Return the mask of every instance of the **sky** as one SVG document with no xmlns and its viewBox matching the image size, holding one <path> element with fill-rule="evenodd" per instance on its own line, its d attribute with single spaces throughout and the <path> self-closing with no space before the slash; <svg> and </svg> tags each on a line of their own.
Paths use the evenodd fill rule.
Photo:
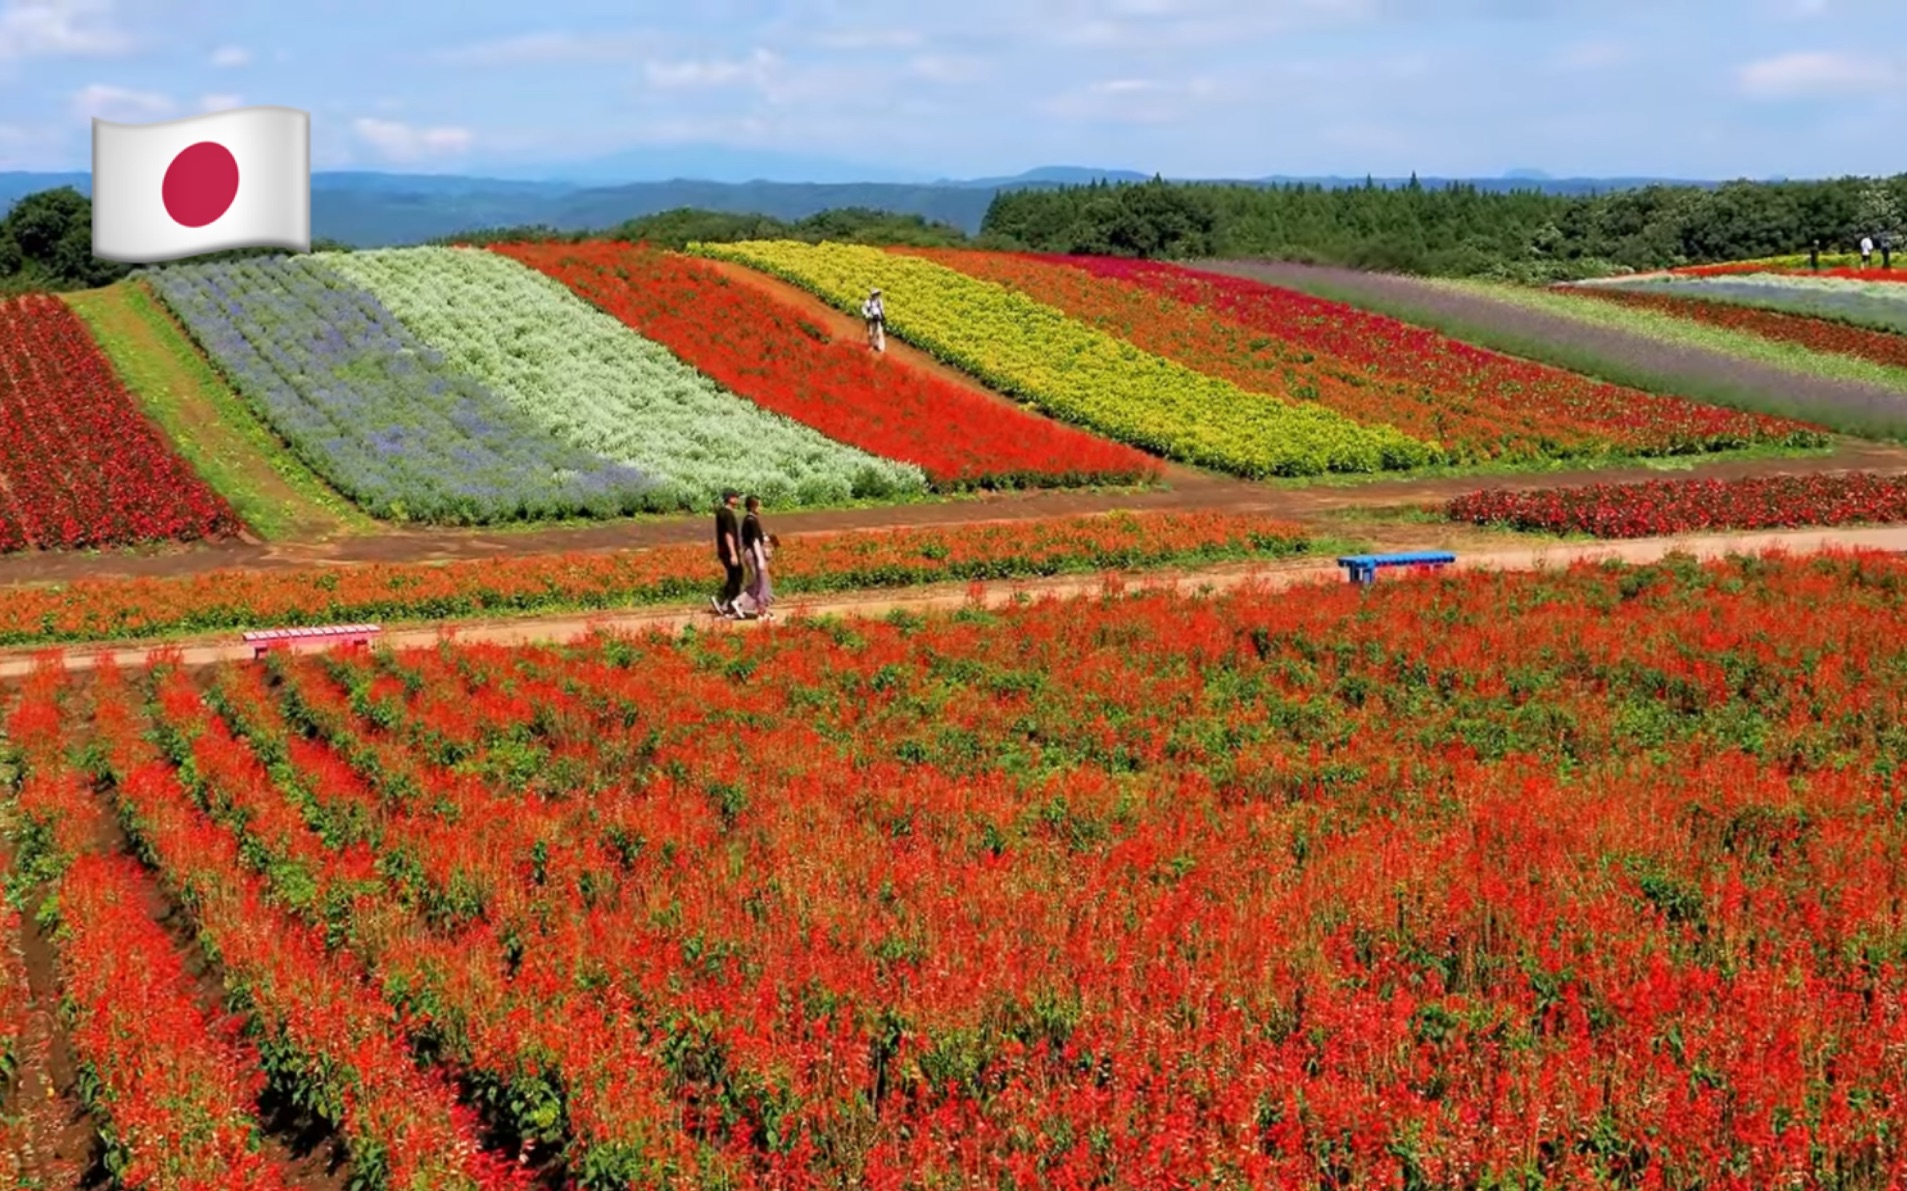
<svg viewBox="0 0 1907 1191">
<path fill-rule="evenodd" d="M 271 0 L 0 0 L 0 169 L 86 169 L 92 118 L 146 124 L 239 105 L 289 105 L 312 113 L 313 168 L 447 173 L 522 172 L 655 146 L 716 145 L 863 165 L 885 177 L 977 177 L 1057 164 L 1159 171 L 1171 176 L 1362 175 L 1492 176 L 1532 168 L 1557 176 L 1806 177 L 1907 172 L 1907 3 L 1902 0 L 969 0 L 931 5 L 857 0 Z"/>
</svg>

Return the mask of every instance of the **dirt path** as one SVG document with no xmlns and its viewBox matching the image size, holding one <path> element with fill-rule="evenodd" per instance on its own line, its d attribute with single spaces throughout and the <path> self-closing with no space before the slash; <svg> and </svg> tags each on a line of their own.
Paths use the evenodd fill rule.
<svg viewBox="0 0 1907 1191">
<path fill-rule="evenodd" d="M 1426 504 L 1490 486 L 1520 489 L 1684 477 L 1731 478 L 1784 474 L 1805 475 L 1860 470 L 1907 473 L 1907 448 L 1845 440 L 1832 455 L 1714 461 L 1688 472 L 1639 467 L 1481 477 L 1380 480 L 1298 487 L 1272 487 L 1192 474 L 1182 483 L 1145 491 L 1046 491 L 993 494 L 969 499 L 858 509 L 768 514 L 774 530 L 784 534 L 961 525 L 1123 511 L 1208 511 L 1253 514 L 1311 524 L 1338 510 Z M 424 531 L 355 535 L 324 542 L 249 544 L 233 543 L 92 554 L 21 554 L 0 558 L 0 585 L 70 581 L 82 578 L 165 578 L 232 568 L 273 570 L 315 566 L 463 560 L 571 552 L 601 552 L 700 542 L 710 535 L 705 516 L 677 515 L 578 527 L 519 531 Z"/>
<path fill-rule="evenodd" d="M 375 523 L 333 492 L 293 458 L 199 355 L 182 329 L 141 284 L 129 283 L 64 296 L 85 322 L 123 380 L 174 447 L 214 489 L 232 503 L 250 528 L 266 540 L 318 538 L 371 527 Z"/>
<path fill-rule="evenodd" d="M 1423 311 L 1422 325 L 1434 326 L 1437 319 L 1449 319 L 1462 326 L 1491 329 L 1517 340 L 1554 345 L 1573 354 L 1587 354 L 1664 378 L 1689 378 L 1691 395 L 1701 398 L 1703 391 L 1737 391 L 1767 410 L 1793 410 L 1797 417 L 1822 416 L 1821 410 L 1843 412 L 1883 425 L 1899 421 L 1907 411 L 1907 393 L 1881 386 L 1823 377 L 1742 358 L 1721 350 L 1664 341 L 1653 336 L 1430 284 L 1418 278 L 1327 267 L 1263 261 L 1209 261 L 1196 263 L 1198 269 L 1331 296 L 1344 295 L 1375 310 Z"/>
<path fill-rule="evenodd" d="M 1533 570 L 1613 560 L 1639 564 L 1657 561 L 1672 553 L 1686 553 L 1702 559 L 1778 550 L 1801 555 L 1827 549 L 1860 549 L 1907 553 L 1907 524 L 1868 528 L 1727 535 L 1697 535 L 1590 544 L 1552 543 L 1458 554 L 1455 570 Z M 380 641 L 395 649 L 427 647 L 445 639 L 496 644 L 572 641 L 598 631 L 676 633 L 691 625 L 707 631 L 762 631 L 774 622 L 730 622 L 704 611 L 678 607 L 616 613 L 572 614 L 436 624 L 386 632 Z M 939 585 L 915 589 L 786 599 L 779 610 L 783 620 L 817 616 L 881 617 L 896 609 L 918 612 L 953 610 L 975 602 L 998 608 L 1029 598 L 1065 598 L 1103 591 L 1109 579 L 1102 574 L 1041 580 Z M 1316 558 L 1115 576 L 1111 581 L 1129 589 L 1167 588 L 1189 592 L 1229 590 L 1253 582 L 1279 589 L 1345 580 L 1335 561 Z M 113 656 L 121 666 L 140 667 L 160 648 L 178 657 L 181 665 L 199 667 L 251 659 L 251 650 L 230 633 L 152 647 L 75 647 L 60 651 L 68 671 L 91 671 L 103 657 Z M 17 681 L 30 673 L 44 647 L 0 651 L 0 681 Z"/>
</svg>

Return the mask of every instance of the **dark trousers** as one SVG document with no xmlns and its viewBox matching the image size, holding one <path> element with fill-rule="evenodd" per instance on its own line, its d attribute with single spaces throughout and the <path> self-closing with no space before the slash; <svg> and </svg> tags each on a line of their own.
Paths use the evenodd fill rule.
<svg viewBox="0 0 1907 1191">
<path fill-rule="evenodd" d="M 719 598 L 725 606 L 732 604 L 741 594 L 744 578 L 744 570 L 739 561 L 723 559 L 722 564 L 726 572 L 726 579 Z"/>
</svg>

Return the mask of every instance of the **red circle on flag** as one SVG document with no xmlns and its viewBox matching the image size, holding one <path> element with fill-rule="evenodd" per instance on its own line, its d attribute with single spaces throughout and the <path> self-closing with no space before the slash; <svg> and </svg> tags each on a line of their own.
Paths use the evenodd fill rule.
<svg viewBox="0 0 1907 1191">
<path fill-rule="evenodd" d="M 194 144 L 181 151 L 170 164 L 163 178 L 162 195 L 166 212 L 176 223 L 193 228 L 206 226 L 224 215 L 235 199 L 239 184 L 238 165 L 232 153 L 223 145 L 209 141 Z"/>
</svg>

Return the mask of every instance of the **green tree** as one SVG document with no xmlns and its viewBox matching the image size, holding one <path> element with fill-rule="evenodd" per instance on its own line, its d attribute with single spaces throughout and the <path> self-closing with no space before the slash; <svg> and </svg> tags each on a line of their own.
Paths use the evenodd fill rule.
<svg viewBox="0 0 1907 1191">
<path fill-rule="evenodd" d="M 0 282 L 14 290 L 61 290 L 102 286 L 127 275 L 131 266 L 99 259 L 92 254 L 91 201 L 70 186 L 23 196 L 0 221 Z"/>
<path fill-rule="evenodd" d="M 1861 233 L 1871 235 L 1898 234 L 1902 230 L 1900 207 L 1893 189 L 1887 181 L 1875 178 L 1862 187 L 1857 203 L 1855 218 Z"/>
</svg>

